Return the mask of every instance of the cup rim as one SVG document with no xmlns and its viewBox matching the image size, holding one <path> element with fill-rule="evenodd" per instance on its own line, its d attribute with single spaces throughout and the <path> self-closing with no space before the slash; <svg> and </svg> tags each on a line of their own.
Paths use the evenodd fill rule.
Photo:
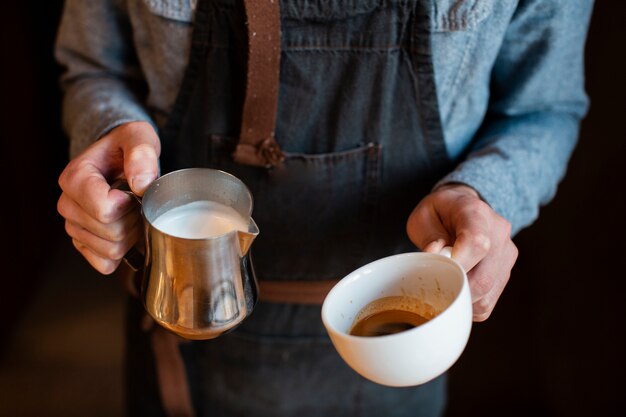
<svg viewBox="0 0 626 417">
<path fill-rule="evenodd" d="M 441 254 L 436 253 L 418 252 L 408 252 L 392 255 L 378 259 L 364 265 L 356 269 L 345 276 L 330 290 L 323 302 L 321 314 L 323 323 L 329 332 L 331 331 L 337 335 L 348 340 L 363 343 L 373 344 L 409 336 L 417 331 L 423 332 L 424 330 L 436 325 L 439 321 L 443 320 L 443 316 L 447 316 L 452 307 L 460 303 L 460 298 L 465 288 L 469 286 L 465 270 L 455 261 L 451 258 Z M 388 262 L 398 258 L 410 258 L 415 256 L 422 257 L 427 256 L 435 258 L 437 261 L 445 263 L 458 269 L 461 273 L 463 278 L 461 287 L 451 302 L 447 305 L 445 309 L 438 314 L 433 318 L 418 326 L 401 332 L 388 335 L 376 336 L 356 336 L 340 330 L 331 324 L 328 301 L 338 292 L 344 287 L 350 285 L 354 281 L 360 278 L 365 270 L 381 263 Z"/>
</svg>

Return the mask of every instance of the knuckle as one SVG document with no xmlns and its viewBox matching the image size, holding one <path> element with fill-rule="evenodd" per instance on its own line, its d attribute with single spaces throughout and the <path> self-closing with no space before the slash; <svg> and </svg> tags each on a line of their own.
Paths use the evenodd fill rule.
<svg viewBox="0 0 626 417">
<path fill-rule="evenodd" d="M 129 163 L 137 163 L 155 158 L 156 158 L 156 154 L 155 145 L 151 143 L 142 143 L 136 145 L 132 148 L 127 156 Z"/>
<path fill-rule="evenodd" d="M 150 155 L 150 156 L 154 154 L 154 144 L 152 143 L 141 143 L 139 144 L 138 144 L 132 148 L 132 154 L 134 154 L 138 157 L 147 156 L 145 155 Z"/>
<path fill-rule="evenodd" d="M 97 222 L 102 224 L 106 224 L 110 223 L 110 216 L 109 211 L 106 207 L 96 206 L 94 209 L 94 214 L 93 212 L 94 217 Z"/>
<path fill-rule="evenodd" d="M 496 227 L 496 231 L 498 232 L 498 236 L 500 236 L 504 239 L 510 239 L 512 231 L 512 225 L 510 221 L 505 218 L 494 212 L 495 217 L 494 224 Z"/>
<path fill-rule="evenodd" d="M 504 233 L 505 231 L 506 236 L 511 236 L 512 230 L 512 224 L 507 220 L 503 218 L 502 218 Z"/>
<path fill-rule="evenodd" d="M 70 179 L 72 176 L 75 169 L 76 164 L 76 160 L 71 160 L 66 166 L 63 170 L 59 176 L 58 180 L 58 184 L 62 190 L 66 190 L 69 184 Z"/>
<path fill-rule="evenodd" d="M 65 205 L 64 200 L 63 193 L 59 199 L 58 198 L 56 209 L 57 207 L 57 211 L 63 218 L 67 218 L 67 214 Z"/>
<path fill-rule="evenodd" d="M 488 293 L 492 289 L 494 281 L 491 276 L 484 274 L 476 276 L 474 278 L 473 276 L 472 285 L 475 295 L 481 297 Z"/>
<path fill-rule="evenodd" d="M 89 163 L 87 160 L 85 160 L 79 156 L 80 157 L 70 160 L 60 175 L 58 181 L 62 189 L 64 189 L 68 187 L 72 181 L 72 180 L 78 173 L 82 172 Z"/>
<path fill-rule="evenodd" d="M 75 238 L 72 238 L 72 243 L 75 248 L 80 252 L 83 253 L 84 247 L 84 245 Z"/>
<path fill-rule="evenodd" d="M 127 235 L 126 230 L 120 225 L 116 223 L 111 223 L 107 228 L 106 239 L 113 242 L 121 242 L 126 239 Z"/>
<path fill-rule="evenodd" d="M 107 229 L 108 231 L 107 240 L 109 240 L 121 244 L 127 244 L 143 234 L 143 222 L 139 221 L 134 221 L 136 222 L 130 226 L 128 222 L 121 221 L 110 224 Z"/>
<path fill-rule="evenodd" d="M 127 251 L 125 250 L 121 247 L 117 247 L 117 248 L 111 250 L 110 254 L 109 255 L 109 259 L 113 261 L 121 261 L 124 257 Z"/>
<path fill-rule="evenodd" d="M 477 302 L 477 309 L 479 313 L 484 314 L 490 311 L 491 310 L 491 306 L 489 302 L 485 296 L 484 298 L 483 298 Z"/>
<path fill-rule="evenodd" d="M 474 313 L 473 316 L 473 320 L 477 322 L 481 322 L 485 321 L 490 317 L 491 313 L 491 311 L 487 311 L 487 312 Z"/>
<path fill-rule="evenodd" d="M 498 234 L 503 240 L 506 239 L 510 239 L 512 232 L 512 224 L 506 219 L 498 215 L 497 216 L 495 222 L 496 229 L 498 233 Z"/>
<path fill-rule="evenodd" d="M 116 271 L 118 264 L 119 266 L 119 262 L 113 261 L 107 261 L 109 260 L 102 262 L 95 268 L 104 275 L 109 275 Z"/>
<path fill-rule="evenodd" d="M 73 230 L 74 230 L 73 226 L 69 221 L 65 221 L 64 228 L 65 231 L 68 236 L 73 237 Z"/>
<path fill-rule="evenodd" d="M 107 249 L 106 254 L 107 259 L 113 261 L 119 261 L 123 258 L 126 253 L 127 249 L 125 243 L 115 243 L 110 245 Z"/>
<path fill-rule="evenodd" d="M 95 213 L 95 218 L 99 223 L 107 225 L 111 224 L 114 218 L 112 209 L 108 207 L 97 207 Z"/>
<path fill-rule="evenodd" d="M 488 319 L 491 314 L 493 307 L 489 301 L 486 297 L 476 302 L 473 306 L 473 317 L 474 321 L 484 321 Z"/>
<path fill-rule="evenodd" d="M 100 223 L 109 226 L 113 224 L 117 219 L 120 208 L 116 204 L 105 202 L 103 202 L 94 206 L 94 218 Z"/>
<path fill-rule="evenodd" d="M 516 246 L 511 240 L 510 245 L 511 254 L 512 258 L 514 264 L 517 259 L 518 259 L 519 255 L 519 250 L 517 246 Z"/>
<path fill-rule="evenodd" d="M 465 209 L 470 213 L 480 215 L 484 215 L 490 212 L 491 210 L 490 206 L 483 201 L 479 199 L 474 198 L 469 200 L 465 203 Z"/>
<path fill-rule="evenodd" d="M 67 181 L 67 167 L 59 176 L 57 181 L 60 188 L 63 190 L 65 189 Z"/>
<path fill-rule="evenodd" d="M 491 248 L 491 239 L 487 234 L 483 233 L 473 233 L 470 238 L 470 243 L 475 249 L 484 254 L 488 253 Z"/>
<path fill-rule="evenodd" d="M 94 219 L 100 223 L 108 225 L 117 219 L 122 208 L 119 201 L 107 198 L 94 199 L 94 197 L 86 196 L 90 198 L 86 202 L 88 206 L 88 210 Z M 93 177 L 86 178 L 82 186 L 85 189 L 95 188 L 99 186 L 101 179 L 96 176 L 91 176 Z"/>
<path fill-rule="evenodd" d="M 74 246 L 78 251 L 87 261 L 92 267 L 100 273 L 104 275 L 109 275 L 113 273 L 117 268 L 119 261 L 112 260 L 103 258 L 99 256 L 92 252 L 88 247 L 77 240 L 72 238 L 72 242 Z"/>
</svg>

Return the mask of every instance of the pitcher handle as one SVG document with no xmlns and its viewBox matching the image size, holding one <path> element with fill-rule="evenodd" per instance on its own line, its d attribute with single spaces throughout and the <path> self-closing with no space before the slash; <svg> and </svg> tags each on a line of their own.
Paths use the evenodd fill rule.
<svg viewBox="0 0 626 417">
<path fill-rule="evenodd" d="M 145 261 L 145 254 L 137 248 L 136 244 L 135 246 L 131 247 L 123 257 L 123 261 L 135 272 L 143 269 Z M 119 190 L 131 196 L 138 202 L 141 207 L 142 201 L 141 197 L 132 192 L 128 183 L 126 179 L 118 179 L 111 184 L 111 188 Z"/>
</svg>

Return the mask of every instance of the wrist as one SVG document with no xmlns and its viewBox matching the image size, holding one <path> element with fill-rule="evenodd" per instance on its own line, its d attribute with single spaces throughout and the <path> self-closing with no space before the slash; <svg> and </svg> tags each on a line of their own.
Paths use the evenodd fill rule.
<svg viewBox="0 0 626 417">
<path fill-rule="evenodd" d="M 451 183 L 446 183 L 438 185 L 433 191 L 434 192 L 445 191 L 449 190 L 469 196 L 471 196 L 483 200 L 477 190 L 470 186 L 464 183 L 454 182 L 449 182 Z"/>
</svg>

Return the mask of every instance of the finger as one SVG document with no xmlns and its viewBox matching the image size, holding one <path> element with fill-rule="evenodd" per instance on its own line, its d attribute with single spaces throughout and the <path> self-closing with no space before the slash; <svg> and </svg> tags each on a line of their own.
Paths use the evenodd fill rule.
<svg viewBox="0 0 626 417">
<path fill-rule="evenodd" d="M 492 236 L 490 216 L 491 210 L 486 204 L 478 200 L 476 200 L 465 207 L 456 218 L 454 226 L 456 234 L 452 252 L 452 257 L 468 272 L 472 270 L 489 252 L 492 246 Z"/>
<path fill-rule="evenodd" d="M 442 239 L 436 239 L 427 245 L 423 248 L 423 252 L 432 253 L 440 253 L 446 245 L 446 240 Z"/>
<path fill-rule="evenodd" d="M 414 210 L 407 221 L 407 234 L 414 245 L 426 252 L 434 253 L 439 251 L 447 244 L 452 241 L 451 237 L 441 222 L 439 216 L 432 205 L 421 203 Z"/>
<path fill-rule="evenodd" d="M 474 321 L 484 321 L 489 317 L 508 282 L 510 277 L 512 268 L 516 261 L 518 253 L 517 249 L 512 242 L 508 242 L 503 249 L 496 255 L 487 257 L 472 270 L 468 275 L 473 305 L 473 317 Z"/>
<path fill-rule="evenodd" d="M 506 284 L 510 278 L 510 274 L 503 277 L 502 285 L 494 286 L 492 290 L 487 294 L 480 299 L 473 303 L 472 307 L 473 311 L 473 321 L 478 322 L 484 321 L 488 319 L 493 311 L 496 305 L 499 298 L 503 292 Z"/>
<path fill-rule="evenodd" d="M 100 169 L 88 160 L 76 160 L 71 162 L 61 175 L 58 182 L 63 192 L 59 205 L 59 209 L 74 210 L 74 216 L 78 213 L 75 208 L 69 207 L 68 202 L 70 200 L 77 204 L 85 214 L 99 222 L 107 224 L 114 222 L 126 214 L 135 207 L 134 199 L 122 191 L 112 189 Z"/>
<path fill-rule="evenodd" d="M 471 271 L 473 268 L 487 256 L 491 247 L 491 241 L 489 235 L 482 231 L 464 229 L 458 234 L 453 247 L 452 254 L 452 258 L 456 260 L 464 269 L 467 272 Z"/>
<path fill-rule="evenodd" d="M 122 149 L 124 157 L 124 173 L 133 192 L 142 196 L 145 190 L 158 176 L 158 158 L 160 151 L 160 143 L 155 131 L 151 127 L 144 124 L 138 127 L 134 127 L 127 132 L 127 136 L 122 144 Z"/>
<path fill-rule="evenodd" d="M 141 236 L 142 232 L 141 223 L 135 216 L 130 216 L 124 221 L 128 224 L 116 226 L 120 229 L 126 231 L 122 234 L 120 234 L 119 239 L 113 240 L 105 239 L 78 225 L 66 220 L 65 229 L 67 234 L 87 248 L 92 252 L 100 257 L 117 261 L 121 259 L 138 240 Z"/>
<path fill-rule="evenodd" d="M 129 211 L 120 218 L 111 223 L 103 223 L 92 217 L 63 192 L 57 205 L 57 210 L 67 221 L 87 230 L 100 238 L 111 241 L 118 241 L 123 240 L 126 228 L 135 224 L 140 216 L 140 212 L 137 206 L 136 202 L 134 202 L 135 209 Z"/>
<path fill-rule="evenodd" d="M 79 252 L 88 262 L 91 266 L 99 272 L 105 275 L 109 275 L 115 271 L 119 265 L 121 261 L 119 260 L 112 260 L 107 258 L 103 258 L 98 255 L 92 251 L 85 245 L 75 239 L 71 239 L 74 246 Z"/>
</svg>

